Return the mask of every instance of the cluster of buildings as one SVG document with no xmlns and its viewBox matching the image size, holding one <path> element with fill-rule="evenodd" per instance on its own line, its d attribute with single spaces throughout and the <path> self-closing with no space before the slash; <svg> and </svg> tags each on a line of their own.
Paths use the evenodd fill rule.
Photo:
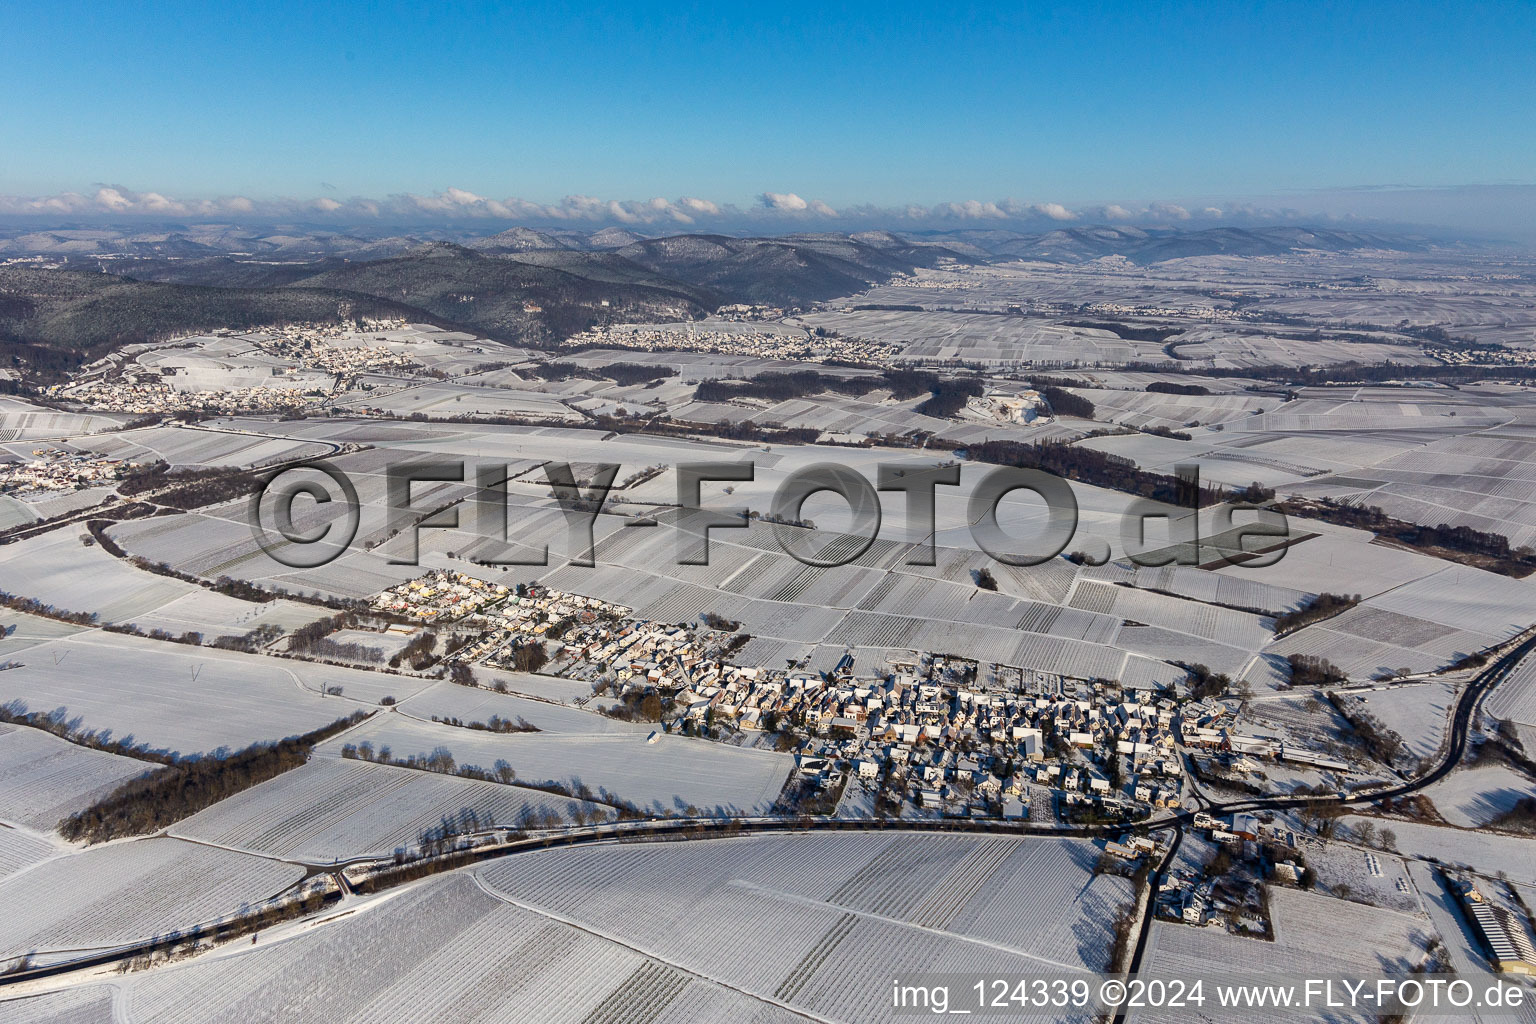
<svg viewBox="0 0 1536 1024">
<path fill-rule="evenodd" d="M 762 305 L 737 303 L 724 305 L 717 309 L 715 317 L 721 320 L 740 322 L 767 321 L 778 321 L 786 315 L 784 308 Z"/>
<path fill-rule="evenodd" d="M 1026 810 L 1030 785 L 1056 790 L 1067 807 L 1177 807 L 1181 803 L 1182 777 L 1172 728 L 1177 712 L 1172 699 L 1151 703 L 1119 699 L 1118 691 L 1103 690 L 1087 700 L 1056 694 L 990 691 L 973 685 L 974 664 L 940 657 L 924 658 L 879 680 L 854 679 L 849 656 L 829 676 L 801 671 L 736 670 L 735 677 L 700 681 L 674 695 L 675 714 L 682 723 L 727 724 L 744 731 L 790 729 L 801 736 L 801 771 L 820 774 L 828 785 L 839 782 L 837 764 L 846 763 L 854 779 L 882 785 L 925 809 L 1008 815 Z"/>
<path fill-rule="evenodd" d="M 160 377 L 141 374 L 129 377 L 89 381 L 74 385 L 54 385 L 47 390 L 49 394 L 83 404 L 97 410 L 141 414 L 171 414 L 186 411 L 226 414 L 253 412 L 282 412 L 303 406 L 310 399 L 306 388 L 262 386 L 204 391 L 176 391 Z"/>
<path fill-rule="evenodd" d="M 509 597 L 509 589 L 505 586 L 491 583 L 465 574 L 442 570 L 434 570 L 421 577 L 385 590 L 373 599 L 374 608 L 424 623 L 451 622 L 480 611 Z"/>
<path fill-rule="evenodd" d="M 408 324 L 401 320 L 366 320 L 359 326 L 348 324 L 317 324 L 270 327 L 240 337 L 248 340 L 258 349 L 270 355 L 292 360 L 299 366 L 345 377 L 363 372 L 413 369 L 420 366 L 405 353 L 384 345 L 335 344 L 340 339 L 356 340 L 360 329 L 362 333 L 403 330 Z M 374 341 L 387 340 L 381 335 L 375 335 Z"/>
<path fill-rule="evenodd" d="M 1107 684 L 1082 684 L 1038 673 L 1016 673 L 1017 685 L 977 685 L 977 663 L 951 657 L 922 655 L 877 678 L 856 678 L 851 653 L 828 673 L 736 665 L 733 656 L 749 638 L 721 620 L 682 625 L 633 618 L 625 606 L 529 584 L 509 589 L 461 573 L 437 570 L 376 596 L 374 607 L 420 622 L 455 622 L 478 633 L 452 659 L 527 668 L 526 644 L 542 646 L 541 671 L 596 683 L 635 703 L 651 698 L 668 730 L 712 735 L 773 734 L 777 743 L 789 739 L 799 752 L 802 782 L 828 790 L 855 779 L 927 811 L 1027 817 L 1032 788 L 1044 788 L 1067 813 L 1130 820 L 1183 804 L 1184 775 L 1177 746 L 1182 708 L 1170 697 L 1151 698 Z M 1211 709 L 1193 704 L 1200 719 Z"/>
<path fill-rule="evenodd" d="M 1076 308 L 1078 312 L 1094 315 L 1146 317 L 1180 317 L 1219 321 L 1256 320 L 1256 314 L 1233 308 L 1204 305 L 1181 307 L 1168 307 L 1112 302 L 1097 302 Z"/>
<path fill-rule="evenodd" d="M 98 482 L 117 480 L 130 464 L 120 459 L 110 459 L 89 453 L 68 452 L 58 449 L 38 448 L 33 451 L 34 458 L 30 461 L 0 462 L 0 493 L 26 494 L 80 489 Z"/>
<path fill-rule="evenodd" d="M 1298 836 L 1278 818 L 1245 813 L 1219 818 L 1202 812 L 1194 814 L 1192 826 L 1228 852 L 1223 865 L 1200 872 L 1183 869 L 1174 869 L 1159 890 L 1156 912 L 1160 917 L 1196 927 L 1218 926 L 1237 933 L 1268 936 L 1270 927 L 1263 887 L 1267 869 L 1273 881 L 1300 885 L 1307 869 L 1298 848 Z"/>
<path fill-rule="evenodd" d="M 513 589 L 449 570 L 436 570 L 385 591 L 374 598 L 373 607 L 423 623 L 457 623 L 479 634 L 452 654 L 452 661 L 479 662 L 516 668 L 517 648 L 528 642 L 540 643 L 549 661 L 539 666 L 543 672 L 572 678 L 613 683 L 622 690 L 631 686 L 672 692 L 694 681 L 735 680 L 758 672 L 726 664 L 722 653 L 736 634 L 630 618 L 630 608 L 593 598 L 533 585 L 519 585 Z"/>
<path fill-rule="evenodd" d="M 1327 772 L 1349 771 L 1352 767 L 1349 763 L 1330 754 L 1299 745 L 1282 737 L 1249 735 L 1238 732 L 1235 726 L 1236 713 L 1232 704 L 1212 699 L 1187 704 L 1181 709 L 1180 742 L 1192 751 L 1204 751 L 1210 756 L 1204 759 L 1212 764 L 1214 774 L 1237 778 L 1262 772 L 1261 760 L 1282 761 L 1301 768 Z"/>
<path fill-rule="evenodd" d="M 820 336 L 811 333 L 732 331 L 696 327 L 691 324 L 662 326 L 637 326 L 631 325 L 597 326 L 563 341 L 562 348 L 602 347 L 647 351 L 689 351 L 776 359 L 822 361 L 830 359 L 872 363 L 889 361 L 899 350 L 897 346 L 882 342 L 831 334 Z"/>
<path fill-rule="evenodd" d="M 1503 348 L 1491 349 L 1466 349 L 1437 347 L 1425 349 L 1425 354 L 1448 365 L 1464 365 L 1529 366 L 1536 365 L 1536 351 Z"/>
</svg>

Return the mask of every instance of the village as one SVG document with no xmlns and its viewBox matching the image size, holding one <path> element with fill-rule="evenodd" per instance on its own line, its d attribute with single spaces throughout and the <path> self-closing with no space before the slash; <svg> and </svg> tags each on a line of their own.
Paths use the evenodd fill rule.
<svg viewBox="0 0 1536 1024">
<path fill-rule="evenodd" d="M 449 663 L 539 673 L 587 682 L 613 713 L 659 723 L 668 732 L 796 753 L 793 788 L 820 806 L 856 815 L 993 818 L 1082 824 L 1151 822 L 1188 806 L 1190 764 L 1204 765 L 1195 777 L 1219 784 L 1280 761 L 1343 773 L 1352 765 L 1293 744 L 1240 735 L 1235 728 L 1238 701 L 1123 688 L 1110 679 L 1085 680 L 924 652 L 866 674 L 849 651 L 830 672 L 736 665 L 732 656 L 751 639 L 735 623 L 707 614 L 692 625 L 636 619 L 625 606 L 523 583 L 513 589 L 449 570 L 435 570 L 377 595 L 375 609 L 452 635 L 444 656 Z"/>
<path fill-rule="evenodd" d="M 798 329 L 771 331 L 731 330 L 725 322 L 712 324 L 640 325 L 606 325 L 593 327 L 562 342 L 561 348 L 611 348 L 644 351 L 685 351 L 773 359 L 850 362 L 863 364 L 886 363 L 897 353 L 899 347 L 889 343 L 827 332 L 809 332 Z M 741 321 L 760 319 L 738 313 L 732 318 Z"/>
<path fill-rule="evenodd" d="M 327 393 L 314 387 L 262 386 L 195 391 L 178 391 L 158 375 L 141 373 L 109 380 L 94 380 L 70 387 L 58 386 L 50 390 L 51 397 L 62 397 L 94 410 L 147 415 L 171 415 L 189 412 L 216 415 L 225 415 L 253 412 L 281 413 L 299 408 Z"/>
<path fill-rule="evenodd" d="M 336 374 L 338 378 L 337 389 L 345 388 L 345 377 L 364 372 L 420 370 L 420 365 L 404 353 L 383 345 L 335 344 L 342 339 L 357 339 L 359 330 L 365 335 L 374 333 L 373 341 L 385 341 L 386 337 L 378 332 L 403 330 L 408 326 L 405 320 L 379 320 L 365 319 L 357 325 L 314 323 L 270 326 L 238 337 L 252 342 L 255 348 L 269 355 L 293 361 L 302 368 Z"/>
<path fill-rule="evenodd" d="M 130 464 L 125 461 L 82 452 L 70 452 L 55 448 L 38 448 L 33 450 L 31 460 L 0 461 L 0 492 L 23 496 L 36 493 L 68 491 L 119 479 Z"/>
</svg>

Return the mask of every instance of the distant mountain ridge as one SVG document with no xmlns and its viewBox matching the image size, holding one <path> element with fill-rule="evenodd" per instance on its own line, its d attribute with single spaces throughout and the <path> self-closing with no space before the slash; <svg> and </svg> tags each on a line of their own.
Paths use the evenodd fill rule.
<svg viewBox="0 0 1536 1024">
<path fill-rule="evenodd" d="M 1309 250 L 1339 252 L 1368 248 L 1407 252 L 1423 251 L 1431 245 L 1421 237 L 1311 226 L 1177 228 L 1079 224 L 1038 234 L 993 228 L 960 228 L 942 231 L 867 230 L 850 233 L 802 233 L 757 237 L 715 233 L 669 234 L 614 227 L 591 231 L 567 228 L 515 226 L 489 235 L 459 229 L 389 235 L 299 227 L 256 229 L 224 225 L 182 225 L 154 231 L 107 229 L 0 229 L 0 256 L 26 256 L 191 259 L 225 257 L 307 262 L 331 257 L 368 260 L 398 256 L 435 241 L 453 242 L 489 256 L 542 251 L 622 251 L 658 262 L 655 268 L 690 258 L 676 253 L 692 244 L 667 239 L 708 239 L 720 248 L 711 251 L 719 261 L 740 263 L 775 252 L 791 261 L 813 254 L 858 265 L 839 269 L 855 278 L 905 263 L 921 265 L 934 257 L 920 255 L 923 250 L 941 250 L 950 257 L 976 260 L 1025 259 L 1074 264 L 1117 254 L 1140 264 L 1205 255 L 1268 256 Z M 719 267 L 722 280 L 732 275 Z"/>
<path fill-rule="evenodd" d="M 97 229 L 0 234 L 0 257 L 33 247 L 56 269 L 0 264 L 0 343 L 34 367 L 61 367 L 60 359 L 91 357 L 126 342 L 221 327 L 304 320 L 336 320 L 344 309 L 403 317 L 473 331 L 497 341 L 544 347 L 603 323 L 698 319 L 731 302 L 798 308 L 860 292 L 924 266 L 1023 260 L 1074 265 L 1115 255 L 1142 265 L 1202 256 L 1272 256 L 1305 251 L 1426 250 L 1424 240 L 1362 232 L 1297 227 L 1200 229 L 1076 226 L 1039 234 L 977 229 L 936 232 L 797 233 L 774 237 L 687 234 L 647 237 L 616 227 L 593 232 L 518 227 L 461 241 L 285 229 L 264 233 L 223 225 L 201 225 L 178 231 L 123 233 Z"/>
<path fill-rule="evenodd" d="M 1060 229 L 1043 234 L 1032 235 L 1009 232 L 970 231 L 922 235 L 935 242 L 969 244 L 985 249 L 994 258 L 1012 258 L 1064 264 L 1082 263 L 1108 256 L 1121 256 L 1143 266 L 1174 259 L 1216 255 L 1253 256 L 1275 256 L 1307 251 L 1344 252 L 1368 248 L 1413 253 L 1430 248 L 1424 239 L 1375 233 L 1291 226 L 1252 228 L 1220 227 L 1186 231 L 1168 228 L 1141 228 L 1126 226 L 1087 226 Z"/>
</svg>

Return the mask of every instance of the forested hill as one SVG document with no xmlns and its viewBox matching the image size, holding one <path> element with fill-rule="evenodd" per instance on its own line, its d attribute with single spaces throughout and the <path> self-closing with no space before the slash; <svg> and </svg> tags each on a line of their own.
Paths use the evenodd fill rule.
<svg viewBox="0 0 1536 1024">
<path fill-rule="evenodd" d="M 443 319 L 386 298 L 331 289 L 303 288 L 224 288 L 133 280 L 111 274 L 0 266 L 0 365 L 51 373 L 91 361 L 121 345 L 223 328 L 246 329 L 274 323 L 336 322 L 357 317 L 404 317 L 418 321 L 439 322 Z"/>
</svg>

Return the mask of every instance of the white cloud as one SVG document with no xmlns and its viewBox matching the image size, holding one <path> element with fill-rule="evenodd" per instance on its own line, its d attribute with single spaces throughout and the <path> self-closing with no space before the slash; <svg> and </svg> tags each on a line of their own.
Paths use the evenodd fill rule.
<svg viewBox="0 0 1536 1024">
<path fill-rule="evenodd" d="M 765 192 L 760 196 L 762 205 L 771 210 L 782 212 L 804 212 L 809 206 L 806 200 L 793 193 L 783 193 Z"/>
<path fill-rule="evenodd" d="M 400 193 L 381 198 L 324 196 L 257 199 L 239 195 L 190 200 L 157 191 L 137 191 L 122 185 L 103 183 L 81 192 L 67 191 L 41 196 L 0 195 L 0 214 L 101 220 L 134 217 L 186 220 L 198 218 L 277 222 L 319 220 L 341 225 L 371 222 L 408 229 L 413 225 L 477 221 L 593 227 L 609 224 L 679 230 L 776 231 L 785 225 L 814 220 L 845 228 L 911 226 L 1006 226 L 1023 231 L 1043 231 L 1068 222 L 1131 224 L 1325 222 L 1349 218 L 1347 213 L 1320 214 L 1231 203 L 1188 208 L 1164 200 L 1143 205 L 1114 203 L 1076 207 L 1057 202 L 1023 202 L 1009 198 L 990 200 L 974 199 L 884 207 L 871 204 L 834 205 L 793 192 L 762 192 L 751 205 L 738 206 L 696 196 L 631 200 L 571 194 L 549 203 L 515 197 L 493 198 L 454 184 L 434 193 Z"/>
<path fill-rule="evenodd" d="M 1185 207 L 1176 204 L 1164 202 L 1155 202 L 1149 205 L 1149 212 L 1155 216 L 1166 219 L 1187 220 L 1192 216 Z"/>
<path fill-rule="evenodd" d="M 1034 205 L 1033 209 L 1039 213 L 1053 220 L 1062 221 L 1077 219 L 1077 215 L 1059 203 L 1043 203 Z"/>
</svg>

